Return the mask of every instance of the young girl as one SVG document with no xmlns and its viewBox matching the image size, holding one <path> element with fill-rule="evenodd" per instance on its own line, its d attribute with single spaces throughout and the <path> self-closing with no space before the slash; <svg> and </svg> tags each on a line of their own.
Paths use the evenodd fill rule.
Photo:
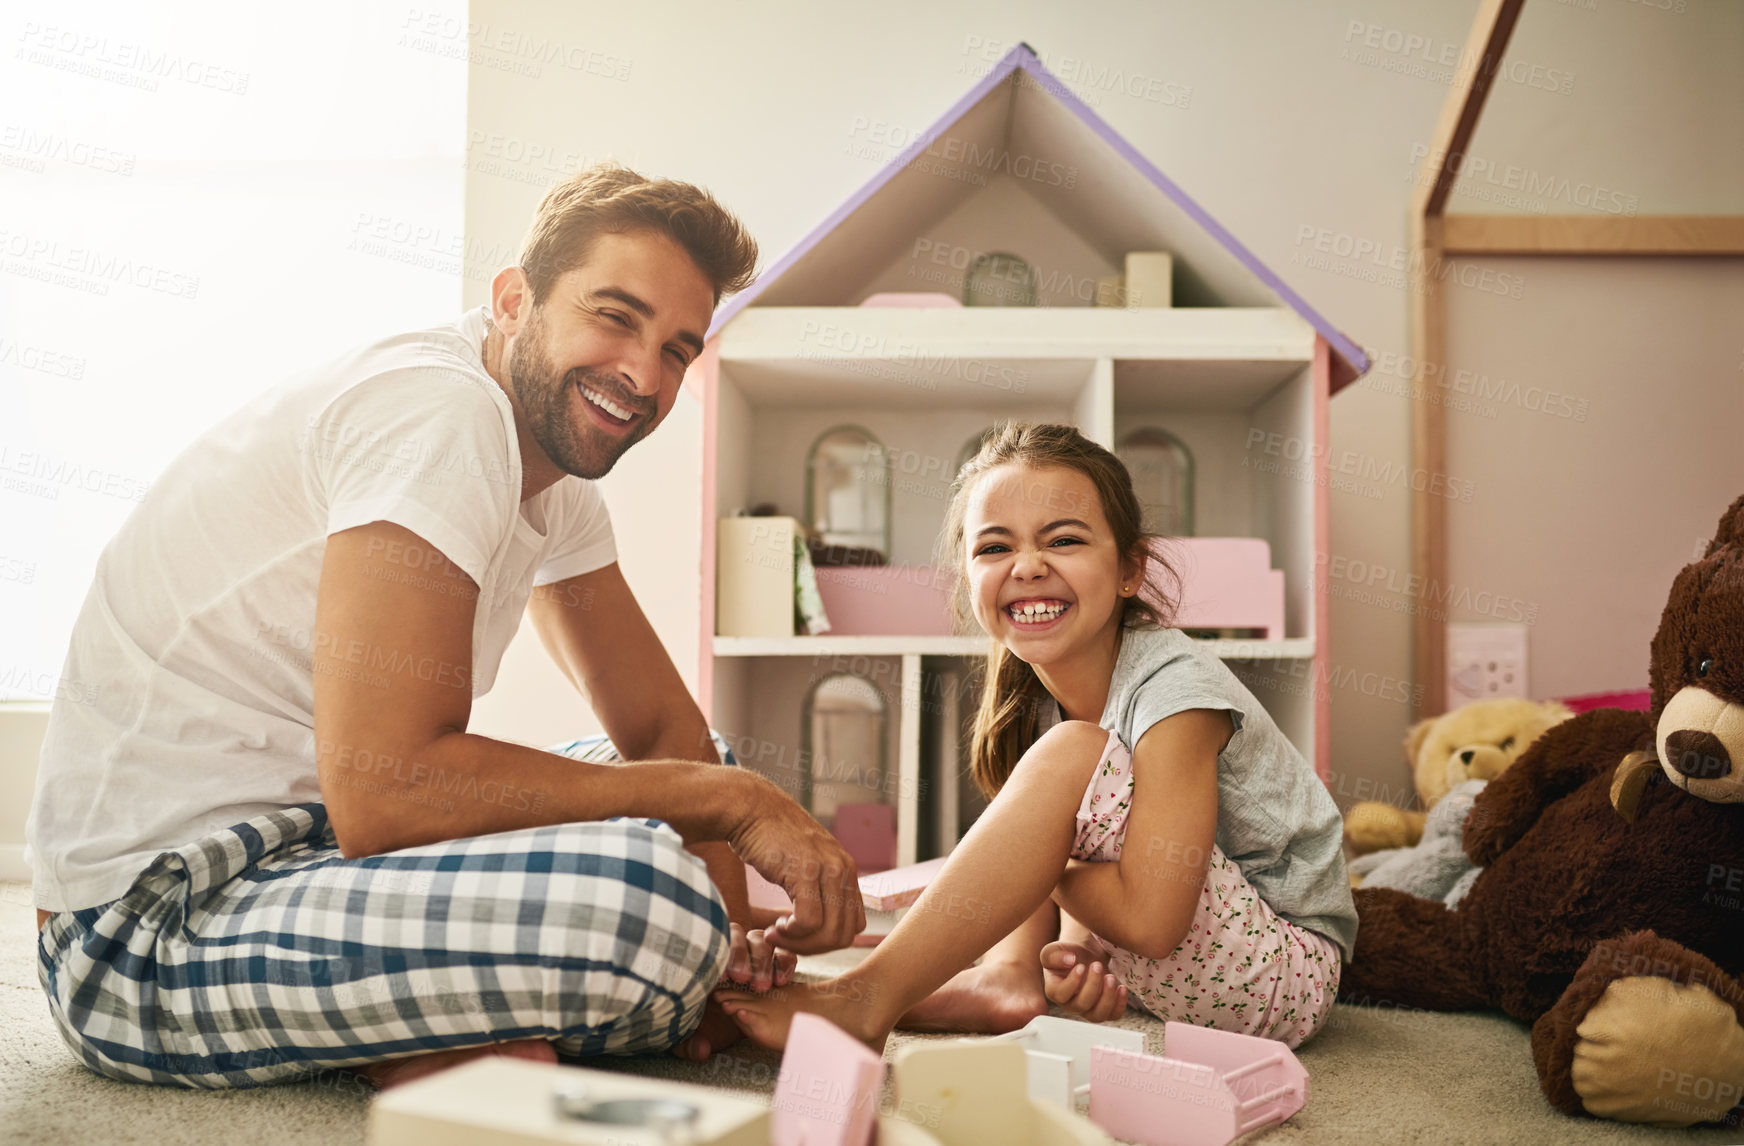
<svg viewBox="0 0 1744 1146">
<path fill-rule="evenodd" d="M 992 801 L 908 914 L 859 966 L 836 980 L 786 985 L 768 994 L 722 985 L 715 996 L 744 1031 L 761 1044 L 782 1048 L 793 1011 L 815 1011 L 880 1050 L 893 1026 L 990 1032 L 1017 1028 L 1055 1003 L 1096 1022 L 1119 1016 L 1130 1000 L 1157 1016 L 1300 1044 L 1322 1025 L 1335 1000 L 1341 964 L 1352 952 L 1357 920 L 1343 859 L 1340 815 L 1321 780 L 1228 667 L 1166 622 L 1171 606 L 1158 586 L 1172 576 L 1152 552 L 1127 470 L 1113 455 L 1066 425 L 1007 424 L 959 472 L 942 542 L 958 570 L 956 599 L 994 639 L 972 741 L 972 775 Z M 760 939 L 781 947 L 780 923 Z"/>
</svg>

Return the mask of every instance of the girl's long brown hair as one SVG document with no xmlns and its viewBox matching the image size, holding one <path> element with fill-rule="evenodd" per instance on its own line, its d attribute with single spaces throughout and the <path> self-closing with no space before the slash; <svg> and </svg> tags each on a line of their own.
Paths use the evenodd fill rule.
<svg viewBox="0 0 1744 1146">
<path fill-rule="evenodd" d="M 1165 540 L 1161 535 L 1144 532 L 1141 508 L 1125 465 L 1111 452 L 1083 436 L 1073 425 L 1011 422 L 997 426 L 974 457 L 964 464 L 954 481 L 937 563 L 953 575 L 952 610 L 960 627 L 974 628 L 966 571 L 965 522 L 968 499 L 981 477 L 996 467 L 1016 463 L 1031 467 L 1063 467 L 1085 474 L 1096 488 L 1118 552 L 1146 560 L 1138 591 L 1122 601 L 1121 627 L 1169 625 L 1175 612 L 1179 583 L 1176 573 L 1154 544 Z M 1002 787 L 1019 758 L 1037 738 L 1040 713 L 1049 697 L 1032 667 L 996 641 L 991 646 L 981 677 L 981 698 L 974 722 L 971 745 L 971 776 L 989 799 Z"/>
</svg>

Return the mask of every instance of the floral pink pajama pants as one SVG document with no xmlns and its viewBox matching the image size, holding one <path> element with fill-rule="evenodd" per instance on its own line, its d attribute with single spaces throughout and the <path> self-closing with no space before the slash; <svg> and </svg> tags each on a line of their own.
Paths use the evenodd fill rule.
<svg viewBox="0 0 1744 1146">
<path fill-rule="evenodd" d="M 1323 1025 L 1336 999 L 1342 955 L 1330 939 L 1278 917 L 1243 876 L 1238 866 L 1213 845 L 1196 914 L 1185 939 L 1168 958 L 1158 960 L 1137 956 L 1094 934 L 1091 946 L 1105 951 L 1107 970 L 1128 988 L 1130 1000 L 1160 1018 L 1279 1040 L 1294 1049 Z M 1132 757 L 1113 732 L 1077 813 L 1077 830 L 1072 856 L 1080 860 L 1110 862 L 1120 858 L 1133 789 Z"/>
</svg>

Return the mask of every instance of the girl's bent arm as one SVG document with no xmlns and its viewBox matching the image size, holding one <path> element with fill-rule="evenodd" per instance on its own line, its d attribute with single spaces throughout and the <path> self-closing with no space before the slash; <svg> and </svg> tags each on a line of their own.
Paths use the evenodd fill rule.
<svg viewBox="0 0 1744 1146">
<path fill-rule="evenodd" d="M 1053 895 L 1059 906 L 1102 937 L 1142 957 L 1166 959 L 1185 938 L 1196 910 L 1215 835 L 1217 816 L 1217 758 L 1233 733 L 1232 721 L 1224 710 L 1190 709 L 1158 721 L 1141 736 L 1133 751 L 1134 787 L 1120 859 L 1117 863 L 1070 862 Z"/>
</svg>

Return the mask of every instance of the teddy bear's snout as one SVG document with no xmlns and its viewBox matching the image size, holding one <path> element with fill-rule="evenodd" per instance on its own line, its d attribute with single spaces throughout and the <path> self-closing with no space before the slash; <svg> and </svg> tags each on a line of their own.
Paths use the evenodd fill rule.
<svg viewBox="0 0 1744 1146">
<path fill-rule="evenodd" d="M 1668 762 L 1677 772 L 1692 779 L 1705 780 L 1717 779 L 1731 772 L 1732 763 L 1725 744 L 1713 732 L 1681 729 L 1667 735 L 1666 745 L 1670 758 Z"/>
</svg>

